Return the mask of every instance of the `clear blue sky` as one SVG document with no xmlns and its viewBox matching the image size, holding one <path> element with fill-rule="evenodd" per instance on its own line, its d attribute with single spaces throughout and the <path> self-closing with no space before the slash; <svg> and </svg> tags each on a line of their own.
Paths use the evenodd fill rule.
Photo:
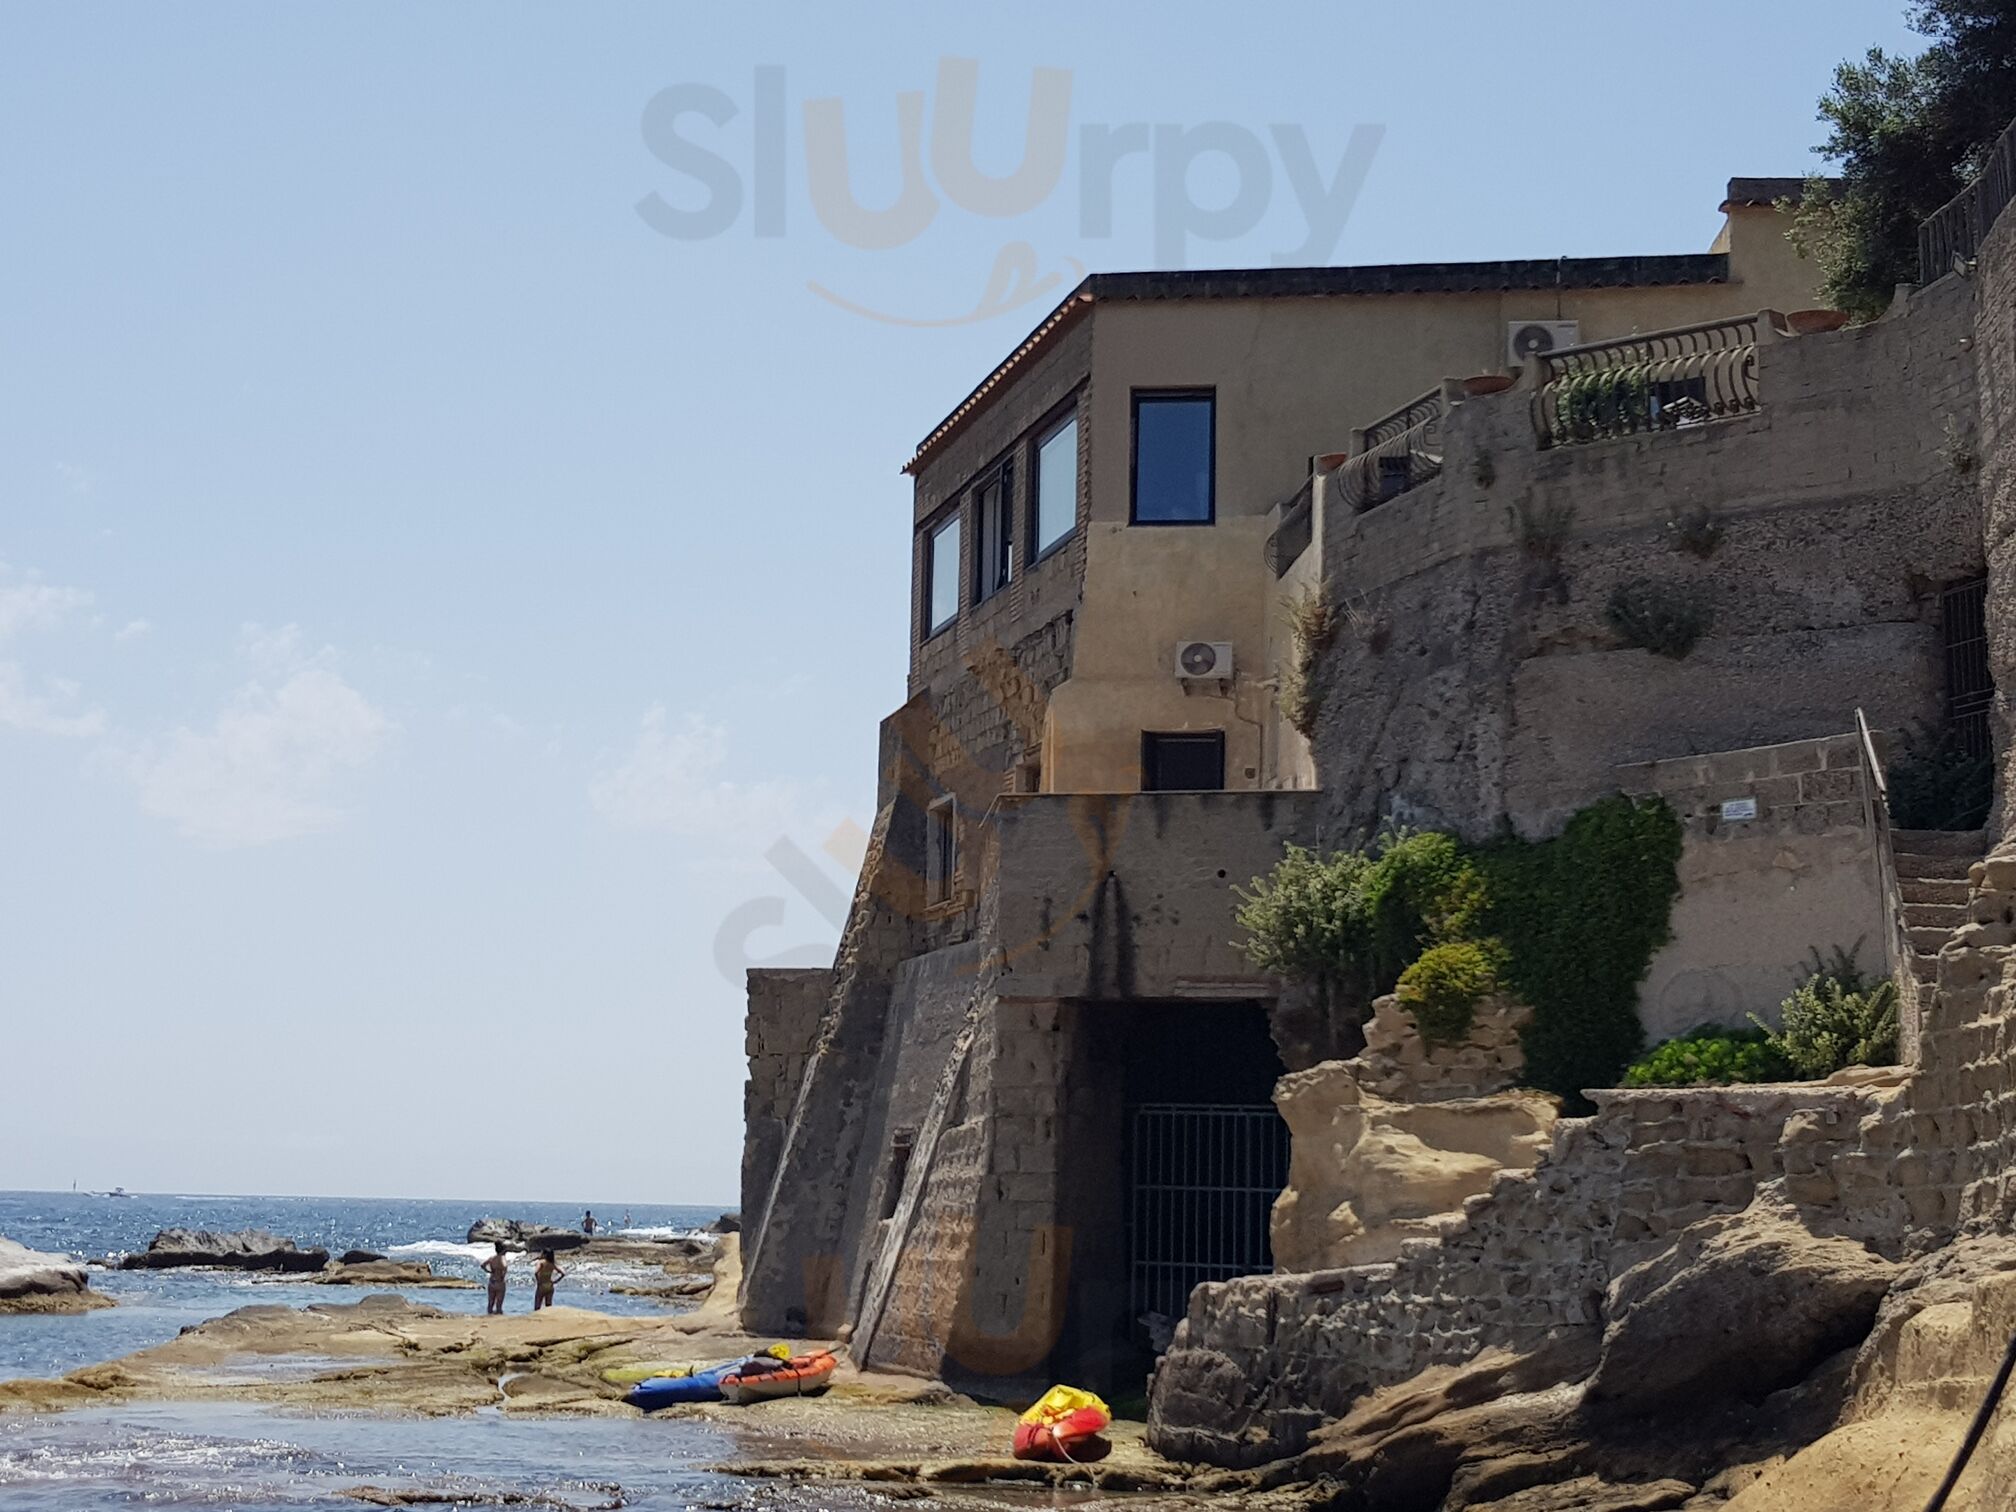
<svg viewBox="0 0 2016 1512">
<path fill-rule="evenodd" d="M 1546 6 L 1097 5 L 838 7 L 7 4 L 0 24 L 0 1185 L 732 1202 L 740 1135 L 742 1001 L 720 963 L 830 949 L 835 927 L 765 854 L 787 839 L 833 890 L 852 884 L 821 843 L 871 815 L 875 723 L 904 692 L 909 450 L 1085 268 L 1167 265 L 1176 217 L 1156 210 L 1149 159 L 1125 159 L 1088 213 L 1081 194 L 1082 128 L 1162 125 L 1163 173 L 1184 144 L 1248 143 L 1194 165 L 1195 201 L 1232 207 L 1230 240 L 1174 240 L 1185 266 L 1263 264 L 1306 240 L 1283 154 L 1299 143 L 1327 182 L 1359 125 L 1384 129 L 1328 262 L 1372 262 L 1704 250 L 1727 176 L 1806 172 L 1832 64 L 1873 44 L 1911 46 L 1898 0 Z M 1038 127 L 1069 116 L 1062 173 L 1029 208 L 935 175 L 929 122 L 959 88 L 955 59 L 979 60 L 977 169 L 1005 176 L 1020 159 L 1034 68 L 1057 70 Z M 802 130 L 807 101 L 843 101 L 853 194 L 870 209 L 898 201 L 898 95 L 923 96 L 922 190 L 905 225 L 818 215 Z M 673 130 L 722 161 L 707 188 L 645 117 L 651 100 L 732 105 L 725 125 L 682 114 Z M 1019 243 L 1041 295 L 972 321 L 998 257 Z M 638 205 L 721 217 L 731 179 L 742 206 L 718 235 L 670 237 Z M 783 178 L 758 170 L 759 142 L 782 141 Z M 737 926 L 766 897 L 782 923 Z"/>
</svg>

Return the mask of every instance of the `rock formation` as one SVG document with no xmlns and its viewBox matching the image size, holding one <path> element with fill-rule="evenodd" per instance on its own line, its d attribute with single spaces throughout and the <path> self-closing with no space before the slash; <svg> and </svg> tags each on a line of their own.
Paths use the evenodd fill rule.
<svg viewBox="0 0 2016 1512">
<path fill-rule="evenodd" d="M 87 1268 L 64 1256 L 35 1251 L 0 1236 L 0 1313 L 62 1313 L 79 1312 L 113 1305 L 112 1300 L 90 1289 Z"/>
<path fill-rule="evenodd" d="M 283 1239 L 261 1229 L 224 1232 L 170 1228 L 157 1232 L 145 1252 L 124 1256 L 119 1263 L 121 1270 L 197 1267 L 304 1272 L 320 1271 L 329 1264 L 329 1252 L 322 1248 L 301 1249 L 293 1240 Z"/>
<path fill-rule="evenodd" d="M 589 1237 L 577 1231 L 528 1221 L 485 1217 L 470 1226 L 465 1241 L 474 1244 L 502 1242 L 508 1246 L 531 1249 L 538 1246 L 540 1241 L 550 1241 L 553 1247 L 573 1248 L 582 1245 Z"/>
</svg>

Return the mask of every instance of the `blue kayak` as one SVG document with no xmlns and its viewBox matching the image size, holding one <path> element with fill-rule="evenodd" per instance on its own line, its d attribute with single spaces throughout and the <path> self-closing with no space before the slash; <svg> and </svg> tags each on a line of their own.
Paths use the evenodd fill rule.
<svg viewBox="0 0 2016 1512">
<path fill-rule="evenodd" d="M 720 1387 L 721 1380 L 747 1362 L 742 1358 L 697 1370 L 686 1376 L 650 1378 L 632 1387 L 624 1397 L 625 1402 L 647 1412 L 677 1404 L 721 1401 L 723 1397 Z"/>
</svg>

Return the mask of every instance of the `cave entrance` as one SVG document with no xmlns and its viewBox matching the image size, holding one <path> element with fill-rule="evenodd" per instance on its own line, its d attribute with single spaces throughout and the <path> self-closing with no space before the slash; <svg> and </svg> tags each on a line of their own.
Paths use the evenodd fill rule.
<svg viewBox="0 0 2016 1512">
<path fill-rule="evenodd" d="M 1272 1103 L 1273 1084 L 1284 1074 L 1264 1005 L 1253 1001 L 1078 1005 L 1082 1026 L 1066 1099 L 1069 1160 L 1059 1196 L 1075 1240 L 1067 1321 L 1058 1363 L 1076 1378 L 1116 1393 L 1118 1407 L 1142 1393 L 1148 1372 L 1198 1282 L 1271 1271 L 1270 1215 L 1287 1178 L 1289 1134 Z"/>
</svg>

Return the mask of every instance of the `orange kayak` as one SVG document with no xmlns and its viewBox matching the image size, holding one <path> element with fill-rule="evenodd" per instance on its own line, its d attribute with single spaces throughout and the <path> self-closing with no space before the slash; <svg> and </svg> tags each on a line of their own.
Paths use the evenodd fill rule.
<svg viewBox="0 0 2016 1512">
<path fill-rule="evenodd" d="M 1105 1403 L 1090 1393 L 1058 1385 L 1019 1418 L 1013 1438 L 1013 1453 L 1016 1459 L 1069 1462 L 1098 1457 L 1106 1447 L 1098 1438 L 1111 1423 L 1111 1414 Z"/>
<path fill-rule="evenodd" d="M 814 1395 L 826 1390 L 837 1365 L 836 1357 L 828 1350 L 780 1361 L 756 1357 L 719 1380 L 719 1389 L 723 1398 L 732 1403 L 745 1404 L 782 1397 Z"/>
</svg>

